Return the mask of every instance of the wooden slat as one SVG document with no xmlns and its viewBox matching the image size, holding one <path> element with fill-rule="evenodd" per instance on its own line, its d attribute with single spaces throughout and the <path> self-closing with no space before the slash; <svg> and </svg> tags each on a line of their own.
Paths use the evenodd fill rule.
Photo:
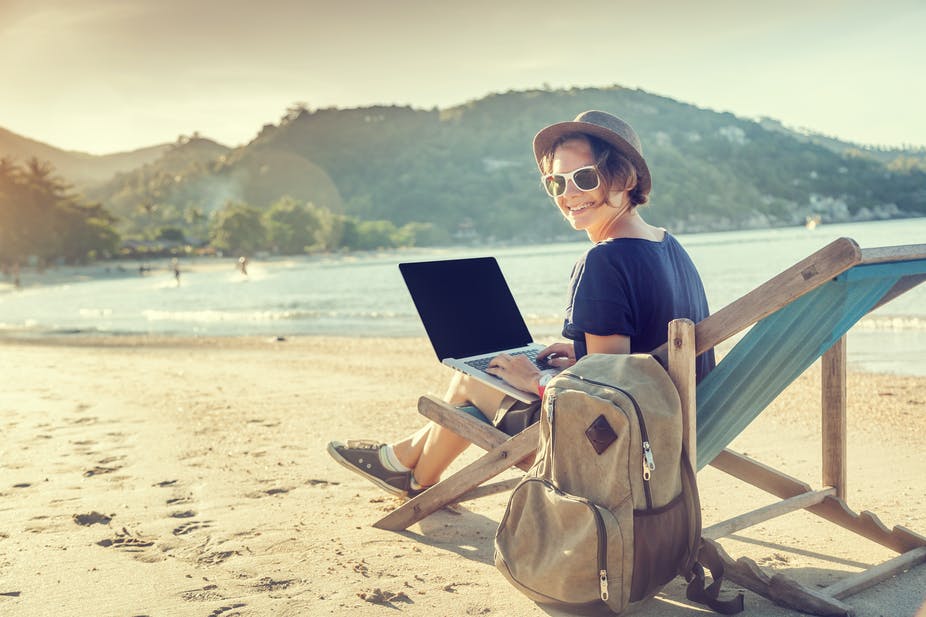
<svg viewBox="0 0 926 617">
<path fill-rule="evenodd" d="M 855 533 L 900 553 L 922 546 L 926 546 L 926 537 L 899 526 L 889 529 L 872 513 L 867 511 L 856 514 L 840 499 L 834 496 L 828 496 L 821 503 L 805 508 L 810 512 Z M 729 450 L 724 450 L 710 464 L 719 469 L 765 491 L 782 498 L 788 498 L 811 491 L 811 487 L 807 484 L 770 467 Z"/>
<path fill-rule="evenodd" d="M 693 470 L 697 470 L 696 421 L 696 366 L 694 323 L 686 318 L 671 321 L 668 330 L 668 373 L 678 391 L 681 404 L 683 423 L 683 445 L 687 452 Z"/>
<path fill-rule="evenodd" d="M 816 491 L 812 491 L 762 507 L 703 529 L 702 536 L 711 539 L 717 539 L 766 521 L 819 503 L 826 497 L 835 493 L 835 489 L 827 488 Z"/>
<path fill-rule="evenodd" d="M 862 249 L 860 263 L 866 264 L 875 263 L 880 263 L 894 261 L 905 261 L 926 258 L 926 244 L 912 244 L 910 245 L 901 245 L 882 247 L 877 247 Z"/>
<path fill-rule="evenodd" d="M 847 475 L 846 452 L 847 436 L 846 413 L 846 338 L 844 335 L 822 356 L 822 482 L 824 486 L 835 487 L 837 496 L 843 500 L 847 496 Z"/>
<path fill-rule="evenodd" d="M 522 477 L 517 477 L 479 486 L 466 492 L 457 499 L 457 503 L 463 502 L 500 493 L 512 491 L 517 484 L 521 481 Z"/>
<path fill-rule="evenodd" d="M 770 576 L 751 559 L 744 557 L 734 561 L 716 541 L 704 540 L 713 544 L 724 565 L 724 576 L 731 581 L 769 599 L 777 604 L 811 614 L 829 616 L 846 616 L 852 613 L 851 607 L 830 596 L 805 586 L 782 574 Z"/>
<path fill-rule="evenodd" d="M 918 547 L 926 546 L 926 537 L 920 535 L 900 526 L 896 526 L 891 529 L 887 528 L 873 512 L 863 511 L 858 514 L 851 510 L 844 501 L 835 497 L 828 497 L 821 503 L 807 508 L 807 511 L 823 518 L 859 535 L 900 553 L 906 552 Z"/>
<path fill-rule="evenodd" d="M 819 250 L 703 320 L 696 325 L 696 353 L 700 354 L 736 334 L 860 262 L 861 250 L 853 239 L 840 238 Z M 665 357 L 667 344 L 653 351 Z"/>
<path fill-rule="evenodd" d="M 783 499 L 806 493 L 813 489 L 810 485 L 741 454 L 725 449 L 710 463 L 714 467 L 739 479 Z"/>
<path fill-rule="evenodd" d="M 497 446 L 507 440 L 508 436 L 497 428 L 472 416 L 441 400 L 430 396 L 423 396 L 419 398 L 418 407 L 419 413 L 440 425 L 465 438 L 484 450 L 488 450 Z"/>
<path fill-rule="evenodd" d="M 822 592 L 838 599 L 843 599 L 879 583 L 897 574 L 926 561 L 926 547 L 921 547 L 909 551 L 862 572 L 847 577 L 823 589 Z"/>
<path fill-rule="evenodd" d="M 460 496 L 469 491 L 533 453 L 538 446 L 539 432 L 539 423 L 535 423 L 500 446 L 486 453 L 478 459 L 404 504 L 375 523 L 374 527 L 396 531 L 402 530 L 449 504 L 456 502 Z"/>
<path fill-rule="evenodd" d="M 463 437 L 475 445 L 487 451 L 497 447 L 509 439 L 509 435 L 489 424 L 474 417 L 439 399 L 427 395 L 420 397 L 418 405 L 419 413 L 446 428 Z M 530 467 L 531 459 L 519 461 L 516 466 L 525 471 Z"/>
</svg>

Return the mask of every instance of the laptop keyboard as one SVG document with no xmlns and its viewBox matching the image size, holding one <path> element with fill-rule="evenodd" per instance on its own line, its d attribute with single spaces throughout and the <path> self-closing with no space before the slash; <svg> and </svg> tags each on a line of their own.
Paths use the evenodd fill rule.
<svg viewBox="0 0 926 617">
<path fill-rule="evenodd" d="M 537 360 L 537 353 L 541 350 L 533 348 L 508 354 L 514 356 L 526 355 L 539 369 L 547 369 L 551 367 L 546 362 L 546 360 Z M 493 357 L 483 357 L 464 362 L 469 366 L 484 371 L 489 365 Z"/>
</svg>

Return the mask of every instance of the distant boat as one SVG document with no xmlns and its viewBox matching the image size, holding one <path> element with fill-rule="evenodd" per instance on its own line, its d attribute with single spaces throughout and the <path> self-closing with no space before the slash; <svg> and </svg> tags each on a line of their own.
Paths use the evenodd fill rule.
<svg viewBox="0 0 926 617">
<path fill-rule="evenodd" d="M 821 222 L 821 215 L 810 215 L 805 218 L 805 225 L 806 229 L 811 230 L 815 229 Z"/>
</svg>

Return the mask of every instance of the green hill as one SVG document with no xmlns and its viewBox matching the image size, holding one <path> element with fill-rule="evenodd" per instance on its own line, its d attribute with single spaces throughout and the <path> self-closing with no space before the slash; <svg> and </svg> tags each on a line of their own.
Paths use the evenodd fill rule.
<svg viewBox="0 0 926 617">
<path fill-rule="evenodd" d="M 165 144 L 138 149 L 134 151 L 100 155 L 64 150 L 27 138 L 0 127 L 0 157 L 8 157 L 21 164 L 33 157 L 51 163 L 59 174 L 80 188 L 110 180 L 115 174 L 132 170 L 158 158 L 168 149 L 169 145 Z"/>
<path fill-rule="evenodd" d="M 533 135 L 541 126 L 572 117 L 585 109 L 603 109 L 621 116 L 637 128 L 655 181 L 646 219 L 677 232 L 801 224 L 809 215 L 820 215 L 823 222 L 926 215 L 926 182 L 921 151 L 876 151 L 788 130 L 771 120 L 758 122 L 699 108 L 648 92 L 617 87 L 521 91 L 495 94 L 445 110 L 387 106 L 350 109 L 291 109 L 279 124 L 266 124 L 249 144 L 232 150 L 200 138 L 175 144 L 159 158 L 96 187 L 88 193 L 120 218 L 123 231 L 202 220 L 231 200 L 265 209 L 285 195 L 363 220 L 387 220 L 399 226 L 412 222 L 428 223 L 461 239 L 520 241 L 573 237 L 540 187 L 530 145 Z"/>
</svg>

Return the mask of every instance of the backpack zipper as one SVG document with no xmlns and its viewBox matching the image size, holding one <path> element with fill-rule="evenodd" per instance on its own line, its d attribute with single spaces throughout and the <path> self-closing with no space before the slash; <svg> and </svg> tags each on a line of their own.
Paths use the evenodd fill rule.
<svg viewBox="0 0 926 617">
<path fill-rule="evenodd" d="M 627 391 L 617 386 L 592 380 L 573 373 L 565 372 L 561 373 L 588 383 L 620 392 L 626 396 L 631 402 L 634 408 L 638 421 L 640 427 L 643 453 L 642 462 L 642 474 L 644 493 L 648 511 L 653 508 L 652 498 L 650 485 L 651 471 L 655 470 L 655 465 L 651 445 L 648 440 L 648 436 L 645 423 L 642 412 L 635 398 Z"/>
<path fill-rule="evenodd" d="M 536 480 L 550 487 L 554 492 L 562 497 L 576 501 L 587 506 L 593 515 L 597 530 L 597 553 L 599 588 L 599 595 L 602 601 L 607 601 L 609 597 L 608 586 L 607 561 L 607 534 L 604 522 L 600 513 L 595 505 L 588 499 L 566 493 L 560 489 L 554 484 L 547 480 L 537 478 Z"/>
</svg>

